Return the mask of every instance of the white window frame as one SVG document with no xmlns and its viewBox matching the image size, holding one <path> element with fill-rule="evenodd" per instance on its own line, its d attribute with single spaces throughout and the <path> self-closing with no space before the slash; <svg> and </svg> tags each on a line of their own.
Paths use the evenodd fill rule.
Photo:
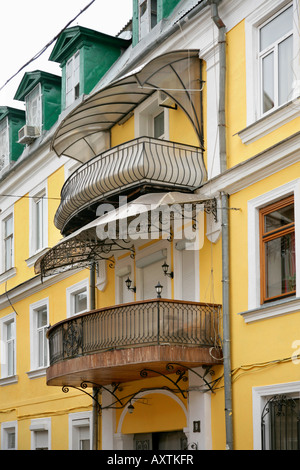
<svg viewBox="0 0 300 470">
<path fill-rule="evenodd" d="M 92 412 L 83 412 L 73 413 L 69 414 L 69 450 L 79 450 L 78 441 L 78 436 L 80 428 L 87 426 L 89 426 L 90 449 L 92 448 L 93 431 L 92 420 Z"/>
<path fill-rule="evenodd" d="M 8 123 L 8 117 L 5 117 L 0 123 L 0 145 L 3 138 L 2 144 L 5 148 L 4 149 L 2 153 L 1 151 L 1 145 L 0 148 L 0 174 L 9 164 L 9 144 Z"/>
<path fill-rule="evenodd" d="M 264 407 L 269 397 L 282 394 L 287 395 L 289 394 L 294 395 L 300 393 L 300 381 L 280 384 L 275 384 L 259 387 L 252 387 L 252 399 L 253 421 L 253 450 L 261 450 L 262 446 L 261 435 L 261 415 Z"/>
<path fill-rule="evenodd" d="M 70 106 L 80 95 L 80 61 L 81 55 L 79 49 L 67 62 L 65 68 L 65 98 L 66 108 Z M 74 70 L 74 64 L 76 65 L 77 56 L 78 58 L 78 67 Z M 76 96 L 76 87 L 78 87 L 78 96 Z M 70 78 L 70 82 L 68 81 Z"/>
<path fill-rule="evenodd" d="M 2 272 L 7 272 L 11 270 L 14 266 L 14 213 L 10 211 L 2 220 L 2 233 L 3 251 L 4 255 L 3 259 Z M 9 237 L 11 240 L 11 252 L 9 265 L 7 268 L 6 253 L 6 241 Z M 12 223 L 13 229 L 12 234 L 8 237 L 7 238 L 5 233 L 6 229 L 6 223 L 10 218 L 12 219 Z"/>
<path fill-rule="evenodd" d="M 169 140 L 169 109 L 161 106 L 159 106 L 159 98 L 158 93 L 156 93 L 135 109 L 134 113 L 135 133 L 135 137 L 154 137 L 154 119 L 160 112 L 164 112 L 164 140 Z"/>
<path fill-rule="evenodd" d="M 276 14 L 289 5 L 293 4 L 294 18 L 294 30 L 293 35 L 294 51 L 299 51 L 300 39 L 297 31 L 298 13 L 299 6 L 296 0 L 268 0 L 261 3 L 245 20 L 246 58 L 246 79 L 247 127 L 238 133 L 243 143 L 249 144 L 266 135 L 298 116 L 298 99 L 300 95 L 300 66 L 297 59 L 298 53 L 293 53 L 294 61 L 293 68 L 295 77 L 293 87 L 293 94 L 291 101 L 279 107 L 273 109 L 268 113 L 262 116 L 260 112 L 260 62 L 258 57 L 259 45 L 259 28 Z"/>
<path fill-rule="evenodd" d="M 31 373 L 28 373 L 29 378 L 35 378 L 45 374 L 47 368 L 49 364 L 49 346 L 48 341 L 45 337 L 47 344 L 48 353 L 47 358 L 47 363 L 40 366 L 39 363 L 39 350 L 38 352 L 39 347 L 38 332 L 37 319 L 38 313 L 42 308 L 46 308 L 47 312 L 47 324 L 42 328 L 45 333 L 49 325 L 49 298 L 45 298 L 34 303 L 30 305 L 30 359 Z"/>
<path fill-rule="evenodd" d="M 75 315 L 75 316 L 90 310 L 90 305 L 89 284 L 89 279 L 87 278 L 71 286 L 66 289 L 67 313 L 67 318 L 71 317 Z M 77 313 L 74 313 L 74 299 L 75 295 L 83 291 L 84 290 L 85 290 L 87 295 L 87 308 L 84 310 Z"/>
<path fill-rule="evenodd" d="M 134 262 L 130 257 L 121 260 L 117 260 L 114 270 L 115 272 L 115 298 L 116 304 L 120 304 L 124 303 L 122 296 L 122 288 L 121 283 L 124 278 L 128 276 L 132 281 L 132 286 L 133 288 L 135 283 Z M 134 300 L 134 293 L 135 292 L 131 291 L 130 296 L 132 303 Z"/>
<path fill-rule="evenodd" d="M 18 448 L 18 425 L 17 421 L 12 421 L 8 422 L 5 422 L 1 423 L 1 450 L 17 450 Z M 14 448 L 8 448 L 8 435 L 13 429 L 15 436 L 15 444 Z"/>
<path fill-rule="evenodd" d="M 0 347 L 0 356 L 1 374 L 0 385 L 6 385 L 17 382 L 16 368 L 17 360 L 16 362 L 17 350 L 16 322 L 16 313 L 11 313 L 0 319 L 0 340 L 1 338 Z M 14 358 L 13 359 L 13 373 L 11 374 L 8 373 L 8 359 L 7 328 L 10 323 L 14 323 L 14 337 L 10 341 L 13 345 Z"/>
<path fill-rule="evenodd" d="M 26 125 L 37 127 L 41 131 L 42 125 L 42 110 L 41 89 L 41 85 L 39 82 L 36 86 L 25 98 L 26 108 Z M 33 107 L 36 100 L 36 112 L 33 116 Z"/>
<path fill-rule="evenodd" d="M 37 444 L 37 433 L 40 432 L 47 432 L 47 446 L 48 450 L 51 450 L 51 418 L 39 418 L 31 420 L 30 430 L 31 434 L 31 450 L 36 450 Z"/>
<path fill-rule="evenodd" d="M 299 310 L 300 302 L 300 244 L 296 242 L 296 298 L 292 297 L 288 299 L 271 302 L 267 304 L 261 305 L 260 288 L 260 253 L 259 220 L 259 210 L 290 195 L 294 195 L 295 233 L 295 239 L 300 241 L 300 179 L 296 179 L 259 196 L 249 201 L 248 202 L 248 312 L 242 313 L 246 322 L 273 317 L 279 315 L 290 313 Z"/>
<path fill-rule="evenodd" d="M 29 253 L 30 257 L 40 253 L 47 248 L 48 242 L 48 202 L 47 198 L 48 194 L 47 189 L 47 184 L 44 182 L 32 191 L 29 194 L 30 201 L 29 216 L 30 237 L 29 238 Z M 37 225 L 38 221 L 37 216 L 37 204 L 41 204 L 42 209 L 42 218 L 39 223 L 42 224 L 42 234 L 40 234 L 40 240 L 41 238 L 40 246 L 38 246 L 38 242 L 37 235 L 38 229 Z"/>
<path fill-rule="evenodd" d="M 152 1 L 154 0 L 138 0 L 138 7 L 139 29 L 139 38 L 140 40 L 144 38 L 157 24 L 157 19 L 158 7 L 156 4 L 156 22 L 154 26 L 152 26 Z M 146 8 L 145 12 L 141 17 L 141 7 L 145 2 L 146 4 Z M 157 1 L 156 3 L 158 3 L 158 0 Z"/>
</svg>

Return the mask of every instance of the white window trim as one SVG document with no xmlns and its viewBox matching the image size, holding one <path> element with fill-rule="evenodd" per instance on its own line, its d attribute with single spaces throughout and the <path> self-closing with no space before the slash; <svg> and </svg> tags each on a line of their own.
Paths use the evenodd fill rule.
<svg viewBox="0 0 300 470">
<path fill-rule="evenodd" d="M 134 264 L 133 259 L 128 256 L 128 257 L 125 258 L 121 260 L 117 260 L 116 263 L 114 270 L 115 270 L 115 300 L 116 304 L 120 304 L 124 302 L 121 299 L 121 291 L 120 278 L 124 276 L 129 276 L 132 281 L 132 288 L 135 282 L 134 269 Z M 131 292 L 131 300 L 134 301 L 134 294 L 135 293 Z"/>
<path fill-rule="evenodd" d="M 35 450 L 36 448 L 36 432 L 43 431 L 47 431 L 48 433 L 48 442 L 47 444 L 48 450 L 51 450 L 51 418 L 39 418 L 35 419 L 32 419 L 31 422 L 30 428 L 29 428 L 31 432 L 31 450 Z"/>
<path fill-rule="evenodd" d="M 80 50 L 77 50 L 68 60 L 66 63 L 65 68 L 65 107 L 68 108 L 77 100 L 75 97 L 75 89 L 78 84 L 79 86 L 79 96 L 80 94 L 80 79 L 81 59 L 81 55 Z M 79 76 L 78 83 L 74 83 L 75 74 L 74 71 L 74 65 L 75 59 L 78 54 L 79 56 Z M 72 81 L 71 86 L 69 91 L 68 92 L 67 85 L 68 87 L 67 81 L 67 77 L 68 67 L 71 62 L 72 64 Z M 69 100 L 67 99 L 68 95 L 70 96 Z"/>
<path fill-rule="evenodd" d="M 17 350 L 17 342 L 16 319 L 16 313 L 11 313 L 0 319 L 0 359 L 1 371 L 0 386 L 15 383 L 19 380 L 16 374 L 16 368 L 17 360 L 16 362 Z M 15 326 L 14 350 L 14 375 L 7 375 L 6 351 L 6 343 L 3 339 L 5 336 L 4 329 L 9 322 L 14 322 Z"/>
<path fill-rule="evenodd" d="M 12 421 L 8 422 L 2 422 L 1 425 L 1 450 L 8 450 L 7 447 L 7 433 L 10 429 L 14 429 L 15 433 L 15 448 L 13 449 L 8 449 L 11 450 L 17 450 L 18 448 L 18 425 L 17 421 Z"/>
<path fill-rule="evenodd" d="M 67 313 L 67 318 L 72 317 L 78 315 L 73 313 L 73 302 L 72 298 L 76 292 L 77 292 L 83 289 L 86 289 L 87 295 L 87 309 L 77 314 L 80 314 L 90 310 L 90 300 L 89 283 L 89 279 L 87 278 L 71 286 L 66 289 L 66 293 Z"/>
<path fill-rule="evenodd" d="M 296 240 L 300 240 L 300 179 L 297 179 L 248 201 L 248 311 L 241 314 L 247 322 L 268 318 L 279 315 L 290 313 L 298 309 L 300 305 L 300 243 L 296 244 L 296 298 L 292 297 L 283 301 L 277 301 L 271 302 L 262 306 L 260 302 L 260 251 L 259 228 L 259 211 L 260 209 L 289 195 L 294 195 L 295 229 L 295 236 Z"/>
<path fill-rule="evenodd" d="M 158 92 L 146 100 L 134 110 L 135 137 L 142 137 L 153 136 L 153 118 L 158 114 L 159 110 L 164 111 L 164 140 L 169 140 L 169 109 L 164 107 L 159 107 L 159 98 Z"/>
<path fill-rule="evenodd" d="M 299 104 L 297 99 L 299 96 L 300 70 L 299 65 L 297 60 L 298 54 L 292 54 L 295 58 L 294 63 L 295 80 L 294 85 L 294 95 L 290 103 L 283 105 L 264 116 L 260 116 L 260 93 L 258 51 L 258 28 L 269 18 L 286 6 L 293 3 L 294 7 L 294 17 L 296 18 L 298 14 L 298 6 L 296 1 L 286 0 L 269 0 L 264 2 L 250 15 L 245 20 L 246 56 L 246 79 L 247 127 L 238 133 L 244 143 L 248 144 L 258 139 L 288 122 L 299 114 Z M 294 22 L 294 51 L 299 50 L 299 36 L 296 30 L 295 20 Z"/>
<path fill-rule="evenodd" d="M 39 83 L 33 88 L 35 89 L 31 90 L 25 98 L 26 106 L 26 123 L 27 125 L 37 127 L 41 133 L 42 125 L 42 109 L 41 88 L 41 84 Z M 39 112 L 38 110 L 39 116 L 39 122 L 37 123 L 32 123 L 34 122 L 28 120 L 29 114 L 29 107 L 32 102 L 32 98 L 35 93 L 37 93 L 39 100 Z"/>
<path fill-rule="evenodd" d="M 4 155 L 4 160 L 3 158 L 4 164 L 2 169 L 1 169 L 0 170 L 0 174 L 8 167 L 10 162 L 9 147 L 9 136 L 8 132 L 9 130 L 8 117 L 1 121 L 0 126 L 1 131 L 5 129 L 6 137 L 6 147 Z M 1 168 L 1 161 L 0 162 L 0 168 Z M 0 159 L 2 156 L 3 155 L 0 155 Z M 1 152 L 1 148 L 0 150 Z"/>
<path fill-rule="evenodd" d="M 69 413 L 69 450 L 74 450 L 73 448 L 73 444 L 74 432 L 77 430 L 75 429 L 83 426 L 88 425 L 89 425 L 90 434 L 89 439 L 90 437 L 90 447 L 92 447 L 93 432 L 92 419 L 92 412 L 91 411 L 87 412 Z"/>
<path fill-rule="evenodd" d="M 0 231 L 1 243 L 2 253 L 6 252 L 4 251 L 5 246 L 4 237 L 5 232 L 4 227 L 5 221 L 12 216 L 13 220 L 13 234 L 12 255 L 12 267 L 6 271 L 5 270 L 5 258 L 3 255 L 1 258 L 1 269 L 0 282 L 4 282 L 12 277 L 16 274 L 16 270 L 14 266 L 14 249 L 15 241 L 14 218 L 14 208 L 12 208 L 5 211 L 2 215 L 1 213 L 0 226 Z"/>
<path fill-rule="evenodd" d="M 141 269 L 143 269 L 143 263 L 152 264 L 148 262 L 153 258 L 153 263 L 161 259 L 161 265 L 165 261 L 170 266 L 172 265 L 171 260 L 171 247 L 169 241 L 165 241 L 161 242 L 155 243 L 153 245 L 140 250 L 135 256 L 136 266 L 136 277 L 137 281 L 136 290 L 136 300 L 143 300 L 143 287 L 142 282 Z M 171 298 L 171 279 L 163 274 L 163 269 L 161 279 L 164 281 L 160 283 L 164 286 L 161 294 L 162 298 Z M 154 298 L 156 297 L 155 286 L 153 286 Z"/>
<path fill-rule="evenodd" d="M 29 267 L 33 265 L 38 256 L 48 249 L 48 201 L 47 199 L 48 195 L 47 186 L 47 182 L 43 182 L 32 191 L 29 194 L 30 203 L 29 208 L 29 228 L 30 232 L 29 243 L 29 259 L 25 261 Z M 44 225 L 42 245 L 41 248 L 37 249 L 36 244 L 36 215 L 35 213 L 36 199 L 38 199 L 43 196 L 45 199 L 43 203 L 43 227 Z"/>
<path fill-rule="evenodd" d="M 253 450 L 261 450 L 262 445 L 261 438 L 261 416 L 263 409 L 268 397 L 279 394 L 287 394 L 300 393 L 300 382 L 292 382 L 288 383 L 278 384 L 264 386 L 260 387 L 252 387 L 252 398 L 253 420 Z"/>
<path fill-rule="evenodd" d="M 43 307 L 47 307 L 47 325 L 49 325 L 49 298 L 45 298 L 30 305 L 30 368 L 31 366 L 30 372 L 27 373 L 29 378 L 36 378 L 45 375 L 48 364 L 44 366 L 40 367 L 37 364 L 37 350 L 36 327 L 36 314 L 37 310 Z M 49 361 L 49 347 L 48 349 L 48 363 Z"/>
</svg>

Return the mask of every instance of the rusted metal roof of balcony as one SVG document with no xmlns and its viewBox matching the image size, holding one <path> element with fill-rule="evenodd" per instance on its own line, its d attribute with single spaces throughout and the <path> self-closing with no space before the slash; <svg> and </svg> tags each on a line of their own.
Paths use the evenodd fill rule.
<svg viewBox="0 0 300 470">
<path fill-rule="evenodd" d="M 96 217 L 96 209 L 102 200 L 114 202 L 120 194 L 128 196 L 134 191 L 135 197 L 137 196 L 136 189 L 141 194 L 149 192 L 170 190 L 191 192 L 201 185 L 206 178 L 206 171 L 202 156 L 202 151 L 196 147 L 145 137 L 133 140 L 113 148 L 103 153 L 84 164 L 73 173 L 64 184 L 61 193 L 61 202 L 55 216 L 55 226 L 64 234 L 68 234 L 80 227 L 83 223 L 88 223 Z"/>
<path fill-rule="evenodd" d="M 186 369 L 201 366 L 211 366 L 222 363 L 222 355 L 218 342 L 219 338 L 218 334 L 220 305 L 163 299 L 154 299 L 104 308 L 73 317 L 52 326 L 48 331 L 50 354 L 50 366 L 47 371 L 47 385 L 78 386 L 83 382 L 89 382 L 100 385 L 126 382 L 139 379 L 143 370 L 152 370 L 152 375 L 172 373 L 172 368 L 168 368 L 168 364 L 174 363 Z"/>
<path fill-rule="evenodd" d="M 146 64 L 142 65 L 130 73 L 85 97 L 62 121 L 59 125 L 52 140 L 52 148 L 58 156 L 65 155 L 84 163 L 100 153 L 101 136 L 129 115 L 141 103 L 159 89 L 168 96 L 184 111 L 191 123 L 199 140 L 199 147 L 203 148 L 203 138 L 201 100 L 202 83 L 201 78 L 201 65 L 199 57 L 199 50 L 179 50 L 166 53 L 157 57 Z"/>
</svg>

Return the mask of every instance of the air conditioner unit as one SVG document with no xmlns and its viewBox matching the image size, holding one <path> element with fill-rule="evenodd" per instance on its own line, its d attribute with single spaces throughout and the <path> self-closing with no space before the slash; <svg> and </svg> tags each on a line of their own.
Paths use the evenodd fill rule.
<svg viewBox="0 0 300 470">
<path fill-rule="evenodd" d="M 162 91 L 159 91 L 158 102 L 159 105 L 163 107 L 169 107 L 167 108 L 177 109 L 177 106 L 172 99 L 167 94 Z"/>
<path fill-rule="evenodd" d="M 19 137 L 18 143 L 23 144 L 29 144 L 33 142 L 36 138 L 40 136 L 40 131 L 39 127 L 27 125 L 25 125 L 19 130 L 18 135 L 18 139 Z"/>
</svg>

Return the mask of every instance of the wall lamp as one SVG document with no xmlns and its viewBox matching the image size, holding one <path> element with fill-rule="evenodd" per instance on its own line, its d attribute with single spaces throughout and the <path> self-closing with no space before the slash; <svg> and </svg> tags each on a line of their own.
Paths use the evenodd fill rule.
<svg viewBox="0 0 300 470">
<path fill-rule="evenodd" d="M 163 271 L 165 276 L 167 276 L 171 278 L 172 280 L 174 276 L 174 273 L 172 272 L 168 272 L 169 266 L 165 261 L 164 264 L 162 266 Z"/>
<path fill-rule="evenodd" d="M 132 414 L 135 408 L 134 407 L 130 401 L 130 404 L 127 409 L 128 409 L 128 413 L 131 414 Z"/>
<path fill-rule="evenodd" d="M 130 278 L 128 277 L 125 282 L 126 285 L 128 290 L 129 290 L 135 293 L 136 291 L 136 287 L 131 287 L 132 282 Z"/>
<path fill-rule="evenodd" d="M 157 298 L 161 298 L 161 294 L 163 287 L 160 283 L 159 280 L 157 284 L 155 287 L 157 294 Z"/>
</svg>

